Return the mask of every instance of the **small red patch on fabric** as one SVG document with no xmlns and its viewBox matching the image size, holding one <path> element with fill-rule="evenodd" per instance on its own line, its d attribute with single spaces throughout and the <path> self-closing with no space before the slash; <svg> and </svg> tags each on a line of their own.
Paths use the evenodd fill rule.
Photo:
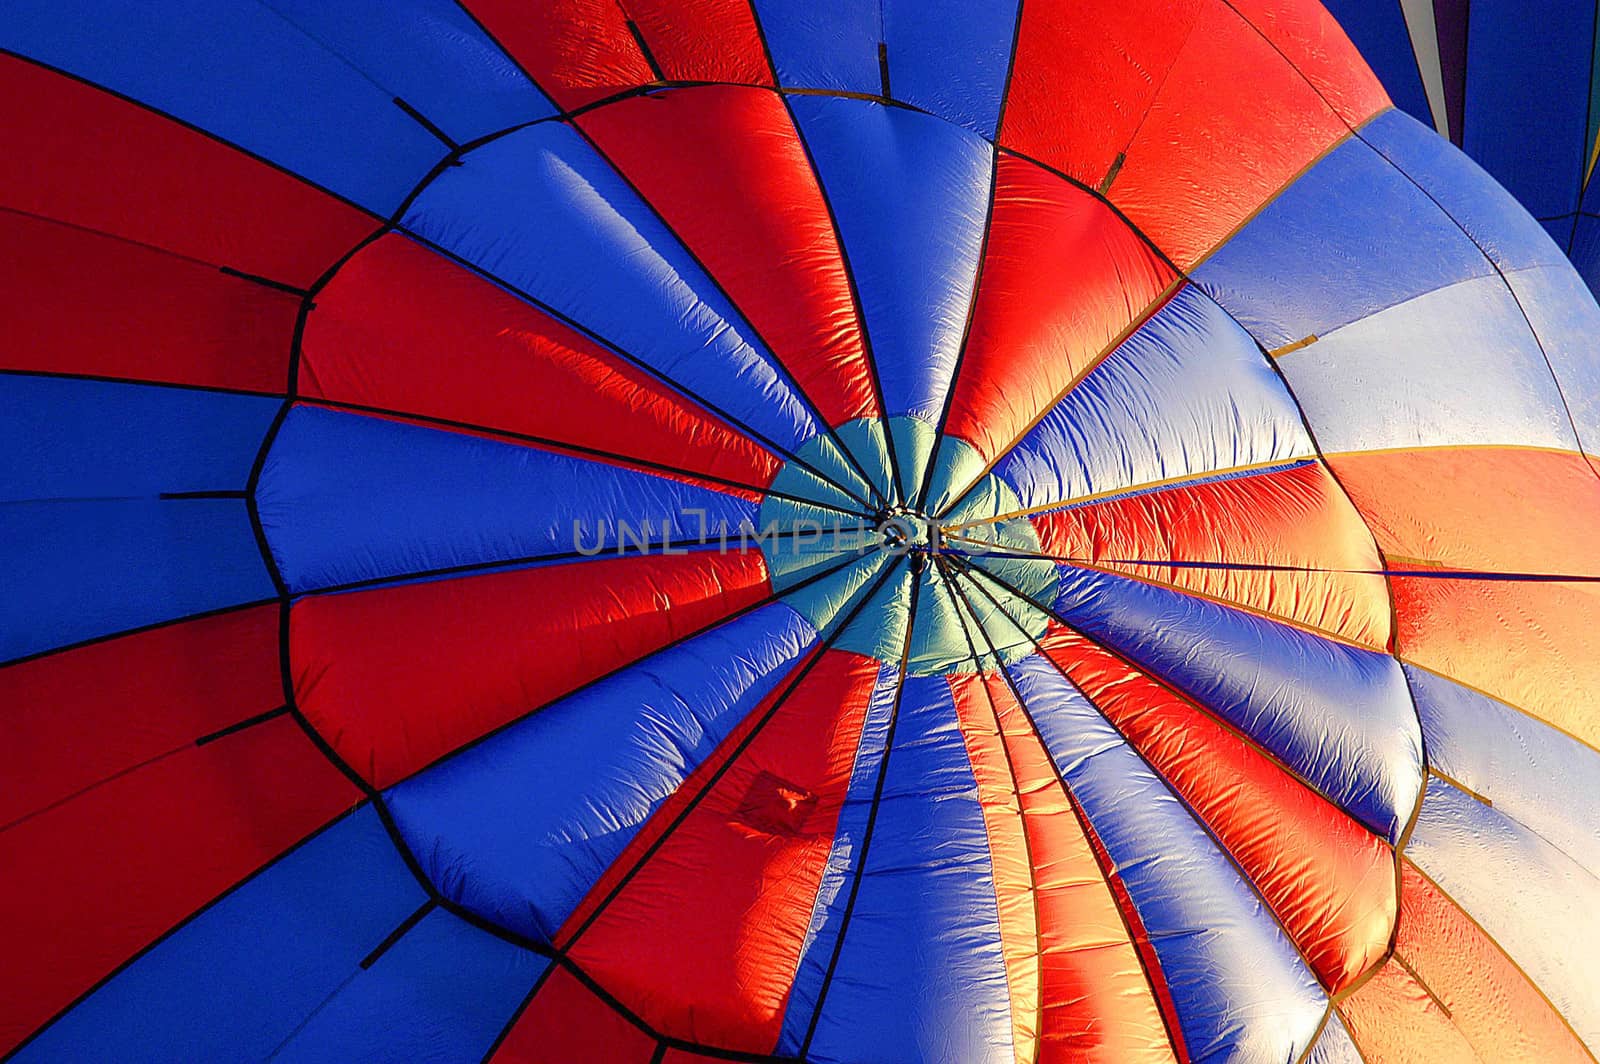
<svg viewBox="0 0 1600 1064">
<path fill-rule="evenodd" d="M 755 777 L 735 813 L 736 819 L 750 827 L 767 834 L 793 836 L 802 834 L 806 822 L 818 804 L 818 796 L 812 792 L 764 770 Z"/>
</svg>

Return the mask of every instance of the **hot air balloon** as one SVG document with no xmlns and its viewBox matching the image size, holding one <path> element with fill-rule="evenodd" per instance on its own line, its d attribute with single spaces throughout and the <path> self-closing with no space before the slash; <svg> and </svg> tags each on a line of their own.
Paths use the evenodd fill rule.
<svg viewBox="0 0 1600 1064">
<path fill-rule="evenodd" d="M 1591 189 L 1600 138 L 1600 111 L 1594 99 L 1600 89 L 1596 29 L 1600 8 L 1593 0 L 1550 0 L 1536 5 L 1500 0 L 1470 4 L 1464 0 L 1329 0 L 1328 6 L 1376 72 L 1395 103 L 1460 146 L 1518 198 L 1571 257 L 1592 289 L 1600 284 L 1600 189 Z"/>
<path fill-rule="evenodd" d="M 1393 104 L 1328 13 L 1310 0 L 542 0 L 13 0 L 0 15 L 3 585 L 0 612 L 0 1050 L 19 1062 L 259 1061 L 620 1062 L 1589 1062 L 1600 1048 L 1600 600 L 1594 529 L 1600 526 L 1600 309 L 1549 234 L 1477 165 Z"/>
</svg>

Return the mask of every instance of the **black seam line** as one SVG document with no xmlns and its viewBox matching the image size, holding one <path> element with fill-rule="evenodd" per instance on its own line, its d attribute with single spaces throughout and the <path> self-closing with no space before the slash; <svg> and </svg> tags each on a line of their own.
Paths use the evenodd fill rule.
<svg viewBox="0 0 1600 1064">
<path fill-rule="evenodd" d="M 265 606 L 277 601 L 277 597 L 268 597 L 214 608 L 95 636 L 72 643 L 37 651 L 0 662 L 0 669 L 18 665 L 130 636 L 223 614 Z"/>
<path fill-rule="evenodd" d="M 222 265 L 217 268 L 222 274 L 251 282 L 258 285 L 298 297 L 303 298 L 308 295 L 308 290 L 295 285 L 239 270 L 230 266 Z"/>
<path fill-rule="evenodd" d="M 586 459 L 600 459 L 613 466 L 623 466 L 651 472 L 673 474 L 693 480 L 784 499 L 809 506 L 858 517 L 864 513 L 796 494 L 780 491 L 758 484 L 654 461 L 646 458 L 480 424 L 358 403 L 318 397 L 307 397 L 301 400 L 304 404 L 360 413 L 377 414 L 427 425 L 468 431 L 535 446 L 548 451 L 580 456 Z"/>
<path fill-rule="evenodd" d="M 78 380 L 116 384 L 128 384 L 213 394 L 266 398 L 283 398 L 283 392 L 232 388 L 210 385 L 196 384 L 110 375 L 0 367 L 0 376 L 24 376 L 63 380 Z"/>
<path fill-rule="evenodd" d="M 776 66 L 755 0 L 748 0 L 747 7 L 761 45 L 772 81 L 772 88 L 783 106 L 796 141 L 802 149 L 812 180 L 824 209 L 838 254 L 842 273 L 851 298 L 854 320 L 860 336 L 862 356 L 885 439 L 886 452 L 889 459 L 889 495 L 894 502 L 899 503 L 899 468 L 881 379 L 870 339 L 858 288 L 831 199 L 822 181 L 819 168 L 808 142 L 802 134 L 790 98 L 782 89 Z"/>
<path fill-rule="evenodd" d="M 479 1059 L 479 1064 L 489 1064 L 511 1033 L 516 1028 L 538 994 L 543 988 L 559 965 L 548 963 L 535 979 L 531 987 L 511 1013 L 501 1025 L 495 1037 Z"/>
<path fill-rule="evenodd" d="M 662 1064 L 668 1048 L 665 1042 L 658 1041 L 657 1045 L 650 1059 L 650 1064 Z"/>
<path fill-rule="evenodd" d="M 275 171 L 318 191 L 371 218 L 381 218 L 370 209 L 241 145 L 225 139 L 201 127 L 124 93 L 100 84 L 32 56 L 0 46 L 0 56 L 6 56 L 50 72 L 113 97 L 199 135 L 212 142 L 238 152 Z"/>
<path fill-rule="evenodd" d="M 361 809 L 365 803 L 356 802 L 257 868 L 253 870 L 162 932 L 95 982 L 30 1033 L 17 1045 L 0 1057 L 0 1062 L 13 1060 L 64 1017 L 153 951 L 261 875 L 347 819 Z"/>
<path fill-rule="evenodd" d="M 996 645 L 981 622 L 966 595 L 949 571 L 945 561 L 936 554 L 934 558 L 943 585 L 959 620 L 966 641 L 977 667 L 977 684 L 982 690 L 990 710 L 1011 783 L 1011 792 L 1017 807 L 1017 820 L 1021 833 L 1029 886 L 1028 896 L 1033 918 L 1033 955 L 1036 966 L 1033 979 L 1033 1061 L 1037 1062 L 1043 1042 L 1045 1004 L 1042 983 L 1042 973 L 1045 951 L 1039 901 L 1040 895 L 1035 859 L 1028 827 L 1029 816 L 1011 751 L 1006 728 L 984 674 L 984 665 L 967 622 L 969 618 L 988 647 L 997 669 L 1004 669 L 1004 664 Z M 968 750 L 968 763 L 975 776 L 977 771 Z M 1000 898 L 997 889 L 996 896 L 998 931 Z M 1011 986 L 1011 971 L 1006 965 L 1007 983 Z M 1008 1001 L 1015 1000 L 1008 992 Z"/>
<path fill-rule="evenodd" d="M 208 269 L 213 269 L 235 278 L 259 283 L 269 288 L 298 296 L 304 292 L 297 287 L 240 271 L 231 267 L 117 233 L 14 207 L 0 205 L 0 214 L 8 214 L 141 249 L 150 253 Z"/>
<path fill-rule="evenodd" d="M 1340 575 L 1385 576 L 1449 580 L 1475 580 L 1521 582 L 1600 582 L 1600 575 L 1466 570 L 1443 568 L 1398 568 L 1358 569 L 1249 563 L 1183 561 L 1170 559 L 1088 558 L 1017 550 L 1001 545 L 990 545 L 963 537 L 948 537 L 959 544 L 964 542 L 985 548 L 973 551 L 954 550 L 947 552 L 958 557 L 977 558 L 988 556 L 1026 560 L 1050 561 L 1081 568 L 1093 568 L 1108 565 L 1230 571 Z"/>
<path fill-rule="evenodd" d="M 963 329 L 945 391 L 940 414 L 934 428 L 934 434 L 926 467 L 912 507 L 919 512 L 925 507 L 940 455 L 946 439 L 949 416 L 953 406 L 975 319 L 993 227 L 997 198 L 999 151 L 998 146 L 992 145 L 990 179 L 983 227 Z"/>
<path fill-rule="evenodd" d="M 868 513 L 873 509 L 866 501 L 793 451 L 783 446 L 679 382 L 667 377 L 663 373 L 612 343 L 582 324 L 540 301 L 530 294 L 491 274 L 458 254 L 403 226 L 396 226 L 396 230 L 438 254 L 460 265 L 545 314 L 578 332 L 637 369 L 711 413 L 776 455 L 784 456 L 793 464 L 810 472 L 818 479 L 839 489 L 841 493 L 865 506 Z"/>
<path fill-rule="evenodd" d="M 841 917 L 833 947 L 799 1053 L 802 1059 L 807 1058 L 821 1019 L 837 966 L 841 958 L 849 926 L 863 878 L 892 754 L 911 654 L 921 581 L 913 577 L 911 584 L 911 596 L 894 697 L 868 817 L 863 831 L 861 848 L 855 858 L 850 890 Z M 890 566 L 885 575 L 893 574 L 899 567 L 898 563 Z"/>
<path fill-rule="evenodd" d="M 560 949 L 562 956 L 568 956 L 581 938 L 691 814 L 772 720 L 826 654 L 893 575 L 899 566 L 891 564 L 871 584 L 846 614 L 829 625 L 832 630 L 791 671 L 782 690 L 677 814 L 618 880 L 604 898 L 597 903 Z"/>
<path fill-rule="evenodd" d="M 294 602 L 309 597 L 467 574 L 488 574 L 508 569 L 556 567 L 568 563 L 665 556 L 680 556 L 691 553 L 710 553 L 714 547 L 718 553 L 760 551 L 755 534 L 742 535 L 736 530 L 723 537 L 709 534 L 703 537 L 652 543 L 649 550 L 632 547 L 608 546 L 597 552 L 573 551 L 465 564 L 396 574 L 307 589 L 293 593 Z M 778 531 L 760 536 L 763 542 L 797 540 L 816 535 L 812 528 Z M 825 529 L 824 534 L 866 534 L 875 531 L 871 526 L 862 525 L 849 528 Z"/>
<path fill-rule="evenodd" d="M 831 438 L 870 495 L 878 494 L 870 478 L 807 393 L 803 390 L 774 347 L 726 290 L 722 283 L 665 216 L 581 124 L 574 121 L 569 124 L 613 174 L 632 192 L 695 265 L 736 315 L 762 349 L 755 353 L 771 355 L 770 365 L 775 374 L 815 420 L 822 433 Z M 880 504 L 870 502 L 833 478 L 818 471 L 818 475 L 870 510 Z"/>
<path fill-rule="evenodd" d="M 635 20 L 625 15 L 625 24 L 641 55 L 653 75 L 656 82 L 665 81 L 665 75 L 658 61 Z"/>
<path fill-rule="evenodd" d="M 1333 993 L 1285 923 L 1284 919 L 1272 906 L 1260 888 L 1228 846 L 1223 843 L 1206 819 L 1179 788 L 1155 767 L 1145 754 L 1092 698 L 1077 685 L 1060 665 L 1045 652 L 1041 643 L 1030 635 L 1030 639 L 1041 656 L 1095 708 L 1106 725 L 1114 730 L 1127 748 L 1155 778 L 1161 780 L 1166 790 L 1173 795 L 1236 873 L 1279 929 L 1284 939 L 1293 949 L 1306 970 L 1328 996 Z M 1110 652 L 1129 667 L 1149 676 L 1115 651 L 1074 628 L 1074 632 L 1103 650 Z M 1042 608 L 1029 597 L 1023 596 L 1023 601 L 1044 612 Z M 984 589 L 985 594 L 996 607 L 1004 612 L 1004 608 Z M 992 573 L 980 569 L 983 575 L 1004 586 Z M 1164 682 L 1152 676 L 1163 688 L 1174 690 Z M 1390 849 L 1391 859 L 1398 860 L 1397 855 Z M 1006 613 L 1016 627 L 1018 623 Z"/>
<path fill-rule="evenodd" d="M 234 499 L 241 500 L 247 498 L 248 493 L 243 490 L 215 490 L 211 491 L 190 491 L 162 492 L 158 494 L 157 498 L 163 501 L 209 500 Z"/>
<path fill-rule="evenodd" d="M 1145 668 L 1122 652 L 1102 642 L 1064 618 L 1053 608 L 1028 595 L 985 567 L 973 565 L 963 557 L 950 555 L 963 573 L 983 575 L 1048 620 L 1058 624 L 1114 657 L 1128 668 L 1148 677 L 1164 689 L 1197 708 L 1216 725 L 1237 738 L 1288 776 L 1342 812 L 1343 808 L 1336 800 L 1238 726 L 1220 716 L 1207 704 L 1184 693 L 1181 688 Z M 1026 631 L 992 595 L 980 588 L 1010 622 L 1026 635 Z M 1351 817 L 1366 833 L 1376 838 L 1390 849 L 1396 848 L 1384 836 Z M 1038 647 L 1039 641 L 1029 634 L 1028 639 Z"/>
<path fill-rule="evenodd" d="M 519 724 L 557 702 L 583 692 L 636 665 L 643 660 L 670 650 L 776 602 L 811 585 L 836 575 L 860 560 L 868 548 L 864 548 L 855 555 L 851 555 L 834 565 L 829 566 L 782 590 L 776 590 L 759 600 L 716 619 L 659 647 L 640 657 L 620 664 L 604 673 L 516 716 L 454 749 L 443 754 L 400 779 L 388 784 L 389 789 L 395 787 Z"/>
<path fill-rule="evenodd" d="M 1597 51 L 1600 51 L 1600 5 L 1594 5 L 1591 10 L 1591 41 L 1588 53 L 1589 63 L 1589 83 L 1591 90 L 1586 110 L 1585 135 L 1582 154 L 1579 160 L 1576 205 L 1580 210 L 1591 175 L 1590 165 L 1595 156 L 1596 140 L 1593 134 L 1595 127 L 1595 115 L 1593 87 L 1595 83 Z M 1575 216 L 1566 251 L 1569 255 L 1575 242 L 1577 221 Z"/>
<path fill-rule="evenodd" d="M 436 124 L 430 120 L 411 104 L 400 96 L 392 96 L 392 102 L 402 111 L 453 152 L 458 150 L 462 146 L 447 134 Z"/>
<path fill-rule="evenodd" d="M 986 641 L 995 652 L 998 664 L 997 672 L 1004 681 L 1061 789 L 1063 797 L 1090 849 L 1090 855 L 1106 886 L 1112 909 L 1118 916 L 1128 943 L 1150 992 L 1151 1004 L 1162 1023 L 1169 1045 L 1175 1049 L 1182 1043 L 1175 1025 L 1176 1020 L 1163 1005 L 1156 970 L 1152 970 L 1138 944 L 1139 938 L 1129 917 L 1110 884 L 1110 879 L 1117 871 L 1073 789 L 1051 755 L 1035 718 L 1007 665 L 998 658 L 998 653 L 986 629 L 980 628 Z M 1019 633 L 1031 642 L 1031 637 L 1017 625 L 1008 614 L 1002 614 Z M 1100 853 L 1106 853 L 1107 863 L 1102 863 Z M 1163 973 L 1159 982 L 1164 985 L 1166 981 Z M 978 585 L 969 575 L 968 580 Z"/>
<path fill-rule="evenodd" d="M 891 89 L 890 72 L 887 45 L 886 41 L 880 41 L 877 46 L 877 57 L 880 76 L 880 83 L 881 97 L 886 101 L 894 98 Z"/>
<path fill-rule="evenodd" d="M 116 781 L 137 771 L 190 749 L 190 744 L 184 744 L 146 758 L 78 788 L 72 792 L 0 825 L 0 834 L 29 821 L 44 815 L 100 787 Z"/>
<path fill-rule="evenodd" d="M 436 901 L 430 897 L 408 916 L 396 927 L 369 953 L 359 963 L 359 968 L 364 971 L 372 968 L 382 955 L 436 908 Z"/>
<path fill-rule="evenodd" d="M 1537 217 L 1535 220 L 1541 223 L 1563 221 L 1569 218 L 1579 217 L 1593 219 L 1600 219 L 1600 213 L 1583 210 L 1578 210 L 1553 216 Z"/>
<path fill-rule="evenodd" d="M 194 740 L 193 745 L 197 747 L 203 746 L 288 714 L 289 710 L 287 705 L 281 705 L 277 707 L 255 715 L 213 732 L 201 736 Z"/>
</svg>

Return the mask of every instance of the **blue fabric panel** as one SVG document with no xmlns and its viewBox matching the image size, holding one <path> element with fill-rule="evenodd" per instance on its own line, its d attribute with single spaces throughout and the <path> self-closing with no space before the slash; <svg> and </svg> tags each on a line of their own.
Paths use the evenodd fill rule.
<svg viewBox="0 0 1600 1064">
<path fill-rule="evenodd" d="M 1406 665 L 1427 745 L 1430 766 L 1493 800 L 1495 810 L 1530 829 L 1600 879 L 1600 790 L 1593 785 L 1600 777 L 1600 752 L 1500 701 L 1422 669 Z"/>
<path fill-rule="evenodd" d="M 1304 1064 L 1365 1064 L 1349 1033 L 1341 1015 L 1335 1010 L 1330 1016 L 1326 1026 Z"/>
<path fill-rule="evenodd" d="M 155 386 L 17 375 L 5 377 L 0 399 L 0 554 L 7 559 L 7 591 L 0 599 L 0 661 L 183 616 L 272 597 L 275 592 L 259 553 L 243 499 L 159 499 L 162 492 L 243 491 L 262 438 L 281 404 L 277 399 Z"/>
<path fill-rule="evenodd" d="M 152 385 L 7 374 L 0 397 L 0 502 L 150 498 L 163 492 L 242 491 L 268 427 L 282 405 L 279 399 Z"/>
<path fill-rule="evenodd" d="M 1422 775 L 1421 737 L 1403 674 L 1394 659 L 1203 599 L 1111 574 L 1061 566 L 1061 593 L 1054 608 L 1069 624 L 1182 691 L 1255 740 L 1355 818 L 1394 842 L 1415 805 Z"/>
<path fill-rule="evenodd" d="M 1590 453 L 1600 453 L 1600 360 L 1595 357 L 1596 338 L 1600 336 L 1600 308 L 1583 279 L 1568 264 L 1561 264 L 1508 273 L 1505 278 L 1530 324 L 1559 383 L 1580 440 Z"/>
<path fill-rule="evenodd" d="M 1578 217 L 1571 250 L 1572 263 L 1592 290 L 1600 290 L 1600 217 L 1586 214 Z M 1591 188 L 1600 188 L 1600 183 L 1592 183 Z"/>
<path fill-rule="evenodd" d="M 357 971 L 359 963 L 426 899 L 370 806 L 364 806 L 307 840 L 184 925 L 50 1027 L 17 1058 L 18 1062 L 116 1061 L 122 1064 L 170 1064 L 177 1061 L 264 1061 Z"/>
<path fill-rule="evenodd" d="M 1590 85 L 1596 11 L 1592 0 L 1543 0 L 1535 7 L 1517 3 L 1480 3 L 1469 6 L 1463 149 L 1478 160 L 1538 218 L 1568 213 L 1576 208 L 1586 158 L 1589 94 L 1578 87 Z"/>
<path fill-rule="evenodd" d="M 0 25 L 0 45 L 132 98 L 240 146 L 378 214 L 388 215 L 448 149 L 392 101 L 395 93 L 377 85 L 354 66 L 261 3 L 220 3 L 210 0 L 14 0 Z"/>
<path fill-rule="evenodd" d="M 1009 70 L 1020 0 L 1000 0 L 976 5 L 967 0 L 884 0 L 883 17 L 892 96 L 973 131 L 990 140 L 995 138 Z"/>
<path fill-rule="evenodd" d="M 846 796 L 841 808 L 829 856 L 809 920 L 776 1051 L 781 1054 L 798 1055 L 806 1037 L 838 938 L 857 857 L 864 839 L 896 699 L 898 671 L 893 665 L 884 664 L 869 702 Z"/>
<path fill-rule="evenodd" d="M 1046 658 L 1033 654 L 1008 669 L 1055 765 L 1118 870 L 1155 949 L 1192 1059 L 1209 1063 L 1299 1060 L 1322 1018 L 1326 997 L 1285 933 L 1214 840 L 1168 788 L 1087 699 Z"/>
<path fill-rule="evenodd" d="M 1278 361 L 1324 453 L 1452 445 L 1525 445 L 1574 449 L 1577 440 L 1541 351 L 1513 295 L 1498 275 L 1467 281 L 1424 295 L 1332 332 L 1308 346 L 1282 356 Z"/>
<path fill-rule="evenodd" d="M 1388 111 L 1363 126 L 1358 135 L 1419 184 L 1450 214 L 1502 269 L 1515 269 L 1538 264 L 1559 264 L 1566 258 L 1518 201 L 1476 163 L 1433 131 L 1398 111 Z"/>
<path fill-rule="evenodd" d="M 881 797 L 860 876 L 860 886 L 808 1059 L 821 1062 L 905 1059 L 964 1061 L 1010 1059 L 1012 1037 L 1008 987 L 983 813 L 947 679 L 934 676 L 905 679 Z"/>
<path fill-rule="evenodd" d="M 1447 284 L 1495 272 L 1493 266 L 1453 220 L 1441 211 L 1421 189 L 1366 143 L 1352 137 L 1314 165 L 1192 274 L 1194 279 L 1269 351 L 1320 334 Z"/>
<path fill-rule="evenodd" d="M 1593 971 L 1587 960 L 1600 955 L 1600 880 L 1533 831 L 1439 779 L 1433 777 L 1406 854 L 1458 904 L 1515 961 L 1589 1046 L 1600 1046 L 1600 995 L 1594 994 Z"/>
<path fill-rule="evenodd" d="M 1400 0 L 1325 0 L 1325 4 L 1380 79 L 1394 103 L 1419 121 L 1432 126 L 1433 122 L 1417 60 Z"/>
<path fill-rule="evenodd" d="M 276 593 L 254 538 L 244 500 L 168 500 L 136 499 L 104 501 L 63 501 L 5 506 L 0 512 L 0 554 L 6 565 L 5 595 L 0 595 L 0 662 L 202 612 L 271 599 Z"/>
<path fill-rule="evenodd" d="M 315 1012 L 272 1059 L 283 1064 L 326 1064 L 337 1061 L 391 1062 L 395 1064 L 479 1064 L 550 962 L 544 957 L 510 943 L 436 908 Z"/>
<path fill-rule="evenodd" d="M 459 143 L 554 114 L 558 111 L 454 0 L 341 0 L 336 5 L 317 0 L 263 0 L 266 6 L 351 63 L 388 92 L 403 99 Z"/>
<path fill-rule="evenodd" d="M 402 219 L 406 229 L 438 245 L 511 288 L 562 313 L 667 379 L 791 451 L 821 430 L 753 330 L 651 209 L 575 130 L 561 123 L 542 123 L 476 149 L 428 186 Z"/>
<path fill-rule="evenodd" d="M 865 323 L 890 416 L 910 415 L 935 425 L 940 418 L 968 316 L 988 209 L 993 163 L 992 147 L 974 134 L 929 115 L 855 99 L 796 96 L 790 100 L 801 133 L 810 148 L 839 225 L 845 250 L 859 291 Z"/>
<path fill-rule="evenodd" d="M 882 88 L 876 47 L 883 40 L 879 0 L 809 0 L 801 4 L 791 0 L 752 0 L 781 86 L 818 88 L 877 95 Z"/>
<path fill-rule="evenodd" d="M 441 568 L 572 552 L 635 546 L 648 525 L 650 543 L 700 538 L 700 516 L 685 511 L 702 508 L 710 536 L 754 520 L 755 504 L 672 479 L 520 445 L 324 408 L 301 406 L 291 411 L 278 433 L 258 484 L 258 511 L 277 565 L 293 593 Z"/>
<path fill-rule="evenodd" d="M 1251 337 L 1198 288 L 1185 287 L 1065 396 L 996 466 L 995 473 L 1015 490 L 1024 507 L 1030 508 L 1115 490 L 1238 467 L 1306 457 L 1315 453 L 1292 399 Z"/>
<path fill-rule="evenodd" d="M 429 877 L 446 896 L 487 919 L 529 937 L 547 941 L 653 812 L 784 678 L 817 638 L 813 628 L 788 606 L 775 602 L 647 659 L 563 699 L 390 790 L 387 799 L 401 833 Z"/>
</svg>

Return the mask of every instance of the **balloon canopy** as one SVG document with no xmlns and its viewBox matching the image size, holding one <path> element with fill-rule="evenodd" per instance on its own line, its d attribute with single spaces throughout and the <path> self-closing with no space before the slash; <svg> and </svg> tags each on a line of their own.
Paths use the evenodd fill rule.
<svg viewBox="0 0 1600 1064">
<path fill-rule="evenodd" d="M 1329 8 L 1379 76 L 1396 105 L 1437 130 L 1467 152 L 1518 198 L 1570 256 L 1592 289 L 1600 286 L 1600 189 L 1592 180 L 1600 144 L 1600 49 L 1600 5 L 1594 0 L 1477 0 L 1327 0 Z"/>
<path fill-rule="evenodd" d="M 1600 1044 L 1600 545 L 1599 308 L 1550 236 L 1474 163 L 1392 104 L 1330 16 L 1312 0 L 542 0 L 12 0 L 0 22 L 0 259 L 4 594 L 0 599 L 0 1048 L 21 1061 L 581 1061 L 1592 1062 Z"/>
</svg>

